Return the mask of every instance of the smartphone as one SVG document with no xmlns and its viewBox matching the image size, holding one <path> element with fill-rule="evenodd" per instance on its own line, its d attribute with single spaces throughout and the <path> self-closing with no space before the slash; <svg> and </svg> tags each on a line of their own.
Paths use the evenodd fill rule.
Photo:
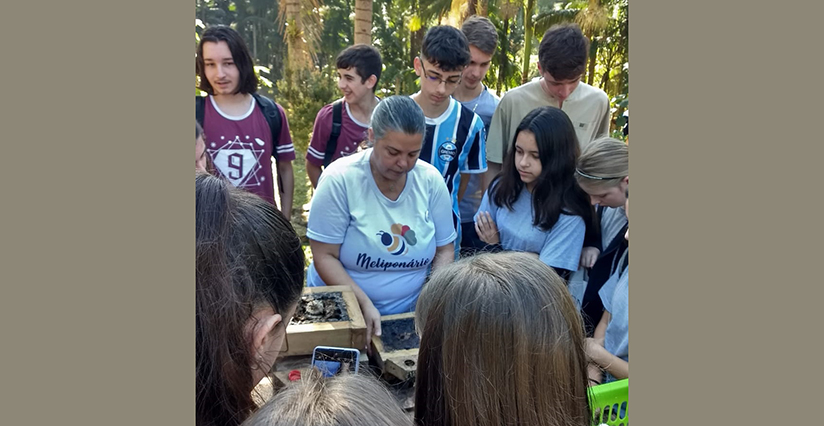
<svg viewBox="0 0 824 426">
<path fill-rule="evenodd" d="M 350 373 L 358 373 L 359 357 L 360 353 L 358 350 L 351 348 L 329 347 L 325 346 L 318 346 L 313 349 L 312 365 L 320 370 L 324 377 L 329 377 L 337 375 L 347 368 Z"/>
</svg>

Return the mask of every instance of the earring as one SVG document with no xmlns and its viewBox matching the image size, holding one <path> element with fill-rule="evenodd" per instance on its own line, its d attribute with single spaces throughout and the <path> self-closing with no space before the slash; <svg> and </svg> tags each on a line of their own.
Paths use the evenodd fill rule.
<svg viewBox="0 0 824 426">
<path fill-rule="evenodd" d="M 256 359 L 256 363 L 250 366 L 251 371 L 252 370 L 258 370 L 260 369 L 260 365 L 262 365 L 264 361 L 262 356 L 258 356 Z"/>
</svg>

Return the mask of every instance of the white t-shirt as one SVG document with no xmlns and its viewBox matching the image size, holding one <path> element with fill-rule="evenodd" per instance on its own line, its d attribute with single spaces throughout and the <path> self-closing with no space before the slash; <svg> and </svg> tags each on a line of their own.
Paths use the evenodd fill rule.
<svg viewBox="0 0 824 426">
<path fill-rule="evenodd" d="M 345 270 L 367 295 L 382 315 L 401 313 L 413 310 L 435 253 L 435 249 L 453 242 L 457 236 L 453 223 L 450 197 L 442 176 L 435 167 L 419 159 L 408 174 L 405 186 L 397 200 L 391 201 L 381 193 L 372 175 L 369 162 L 373 149 L 367 150 L 335 161 L 321 174 L 308 222 L 307 237 L 323 243 L 341 245 L 339 258 Z M 312 264 L 307 271 L 307 286 L 325 285 Z"/>
</svg>

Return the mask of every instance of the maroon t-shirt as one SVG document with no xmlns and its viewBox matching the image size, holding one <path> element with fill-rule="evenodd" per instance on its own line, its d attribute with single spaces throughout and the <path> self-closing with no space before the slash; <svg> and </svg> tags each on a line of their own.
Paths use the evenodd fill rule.
<svg viewBox="0 0 824 426">
<path fill-rule="evenodd" d="M 358 152 L 367 138 L 368 123 L 360 123 L 351 117 L 348 104 L 344 101 L 341 116 L 341 132 L 338 138 L 335 152 L 332 157 L 332 161 Z M 312 164 L 319 167 L 323 166 L 326 147 L 331 134 L 333 117 L 333 104 L 327 104 L 317 114 L 309 147 L 307 148 L 306 160 Z"/>
<path fill-rule="evenodd" d="M 218 108 L 211 96 L 207 96 L 204 115 L 204 137 L 207 149 L 217 173 L 227 179 L 236 186 L 258 195 L 274 204 L 275 181 L 273 181 L 272 160 L 274 154 L 279 161 L 291 161 L 296 158 L 285 113 L 280 105 L 276 105 L 281 115 L 282 123 L 278 146 L 274 147 L 269 126 L 258 104 L 253 98 L 249 109 L 242 116 L 229 116 Z"/>
</svg>

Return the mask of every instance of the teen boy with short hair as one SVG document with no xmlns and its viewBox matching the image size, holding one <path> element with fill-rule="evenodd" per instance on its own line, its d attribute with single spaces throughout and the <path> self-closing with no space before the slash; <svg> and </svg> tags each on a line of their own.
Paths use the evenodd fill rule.
<svg viewBox="0 0 824 426">
<path fill-rule="evenodd" d="M 354 154 L 366 139 L 366 132 L 369 127 L 372 112 L 379 101 L 375 95 L 382 68 L 382 61 L 379 51 L 370 45 L 359 44 L 347 48 L 340 53 L 336 60 L 338 79 L 338 86 L 344 96 L 334 103 L 324 106 L 317 114 L 310 143 L 306 155 L 306 170 L 313 187 L 317 187 L 318 180 L 323 167 L 341 157 Z M 332 136 L 335 126 L 339 130 L 336 140 Z M 339 108 L 337 119 L 336 121 L 335 108 Z M 334 145 L 334 149 L 328 148 L 330 143 Z"/>
<path fill-rule="evenodd" d="M 487 135 L 491 120 L 499 100 L 488 87 L 483 84 L 483 80 L 489 68 L 497 46 L 498 36 L 496 29 L 488 18 L 479 16 L 471 16 L 463 23 L 461 30 L 466 37 L 469 44 L 470 54 L 470 62 L 463 72 L 461 82 L 453 94 L 454 98 L 481 117 Z M 465 190 L 459 194 L 460 201 L 459 206 L 462 232 L 461 251 L 463 255 L 469 255 L 487 245 L 476 234 L 473 218 L 479 207 L 483 196 L 483 178 L 484 174 L 472 174 L 467 176 Z"/>
<path fill-rule="evenodd" d="M 442 173 L 453 202 L 453 223 L 459 235 L 455 244 L 456 254 L 459 250 L 461 235 L 461 218 L 459 208 L 459 188 L 467 183 L 461 174 L 479 174 L 487 171 L 484 126 L 481 118 L 470 109 L 464 106 L 451 96 L 460 84 L 464 70 L 471 60 L 468 41 L 461 31 L 451 26 L 436 26 L 429 29 L 424 37 L 420 56 L 414 59 L 414 69 L 420 80 L 421 91 L 411 96 L 422 109 L 426 118 L 426 134 L 419 158 L 433 165 Z"/>
<path fill-rule="evenodd" d="M 487 186 L 492 177 L 500 171 L 500 166 L 521 120 L 531 111 L 536 108 L 549 105 L 562 109 L 573 123 L 579 143 L 582 149 L 597 137 L 609 135 L 610 111 L 608 97 L 604 91 L 580 81 L 585 69 L 589 51 L 589 42 L 577 24 L 559 24 L 546 31 L 541 41 L 538 54 L 539 60 L 538 67 L 541 76 L 539 80 L 526 83 L 505 93 L 500 102 L 493 116 L 488 135 L 487 150 L 489 165 L 486 182 Z"/>
</svg>

